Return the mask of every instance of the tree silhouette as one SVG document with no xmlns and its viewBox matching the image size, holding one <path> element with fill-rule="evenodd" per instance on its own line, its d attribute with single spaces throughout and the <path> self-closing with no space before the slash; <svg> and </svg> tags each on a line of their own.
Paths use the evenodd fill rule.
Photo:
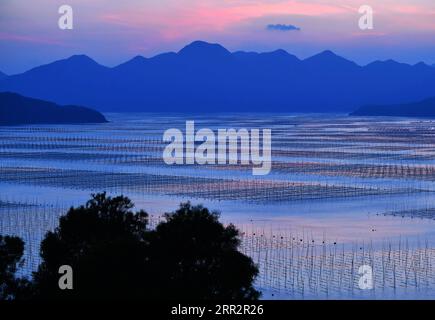
<svg viewBox="0 0 435 320">
<path fill-rule="evenodd" d="M 183 203 L 175 213 L 165 215 L 166 221 L 159 224 L 150 238 L 150 258 L 154 293 L 157 297 L 162 298 L 177 299 L 181 298 L 190 299 L 255 299 L 259 298 L 259 292 L 253 288 L 252 283 L 258 273 L 258 269 L 251 259 L 238 251 L 238 246 L 240 245 L 239 232 L 232 224 L 226 227 L 219 222 L 219 213 L 210 211 L 202 206 L 193 206 L 189 203 Z"/>
<path fill-rule="evenodd" d="M 34 287 L 35 297 L 45 299 L 193 299 L 256 299 L 260 295 L 251 285 L 259 271 L 251 259 L 238 251 L 240 242 L 238 230 L 232 225 L 225 227 L 218 220 L 219 214 L 199 206 L 191 206 L 190 203 L 182 204 L 176 212 L 165 215 L 166 220 L 158 224 L 155 230 L 147 230 L 147 215 L 144 211 L 132 212 L 133 204 L 128 198 L 122 196 L 111 198 L 102 193 L 96 195 L 84 206 L 70 209 L 66 215 L 60 218 L 59 227 L 54 231 L 47 234 L 41 245 L 42 262 L 34 276 Z M 60 290 L 58 283 L 60 276 L 59 267 L 63 265 L 70 265 L 73 270 L 73 290 Z"/>
<path fill-rule="evenodd" d="M 41 244 L 41 252 L 42 262 L 34 276 L 35 296 L 44 299 L 68 299 L 72 298 L 87 299 L 109 299 L 138 298 L 144 296 L 146 289 L 146 280 L 148 276 L 144 271 L 146 267 L 147 249 L 145 239 L 147 220 L 147 214 L 142 211 L 135 213 L 131 211 L 133 204 L 128 198 L 121 196 L 112 198 L 106 196 L 106 192 L 92 196 L 85 206 L 70 209 L 66 215 L 60 218 L 59 227 L 53 232 L 49 232 Z M 58 285 L 59 277 L 59 267 L 63 265 L 70 265 L 73 270 L 73 290 L 60 290 Z"/>
<path fill-rule="evenodd" d="M 3 236 L 0 235 L 0 300 L 11 300 L 16 298 L 21 293 L 21 286 L 25 284 L 25 280 L 17 279 L 15 275 L 18 267 L 25 261 L 22 258 L 24 250 L 24 243 L 19 237 Z"/>
</svg>

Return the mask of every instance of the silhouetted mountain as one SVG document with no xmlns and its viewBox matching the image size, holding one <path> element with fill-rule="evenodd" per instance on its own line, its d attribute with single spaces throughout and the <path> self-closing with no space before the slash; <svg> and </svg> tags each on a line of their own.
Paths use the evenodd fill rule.
<svg viewBox="0 0 435 320">
<path fill-rule="evenodd" d="M 87 105 L 98 106 L 99 99 L 98 94 L 102 94 L 110 88 L 105 85 L 109 77 L 110 69 L 100 65 L 85 55 L 75 55 L 67 59 L 56 61 L 52 63 L 34 68 L 21 74 L 10 76 L 0 81 L 0 91 L 9 91 L 19 93 L 25 96 L 54 102 L 60 104 Z"/>
<path fill-rule="evenodd" d="M 409 117 L 435 117 L 435 97 L 413 103 L 394 105 L 376 105 L 364 106 L 358 109 L 349 115 L 356 116 L 386 116 Z"/>
<path fill-rule="evenodd" d="M 0 92 L 0 125 L 42 124 L 64 124 L 87 123 L 103 123 L 107 121 L 103 115 L 96 111 L 88 108 L 77 106 L 60 106 L 50 102 L 29 98 L 10 92 Z"/>
<path fill-rule="evenodd" d="M 0 79 L 2 79 L 6 77 L 7 77 L 7 75 L 0 71 Z"/>
<path fill-rule="evenodd" d="M 283 50 L 265 53 L 245 52 L 240 51 L 232 53 L 220 45 L 196 41 L 177 52 L 164 53 L 151 58 L 138 56 L 113 68 L 105 68 L 86 56 L 75 56 L 33 69 L 19 75 L 10 76 L 0 81 L 0 90 L 6 90 L 62 104 L 92 105 L 103 111 L 230 112 L 234 111 L 301 112 L 348 112 L 362 105 L 377 104 L 399 104 L 435 96 L 435 68 L 422 63 L 415 65 L 402 64 L 391 60 L 374 62 L 366 66 L 360 66 L 327 50 L 302 61 Z"/>
<path fill-rule="evenodd" d="M 330 51 L 329 49 L 318 54 L 308 58 L 303 61 L 304 66 L 306 66 L 312 69 L 317 72 L 327 71 L 331 70 L 340 71 L 355 71 L 360 67 L 355 63 L 343 58 Z"/>
<path fill-rule="evenodd" d="M 179 56 L 189 61 L 195 60 L 199 60 L 205 62 L 214 62 L 217 60 L 222 60 L 231 58 L 231 53 L 225 48 L 218 44 L 212 44 L 201 41 L 196 41 L 181 49 L 178 53 Z"/>
</svg>

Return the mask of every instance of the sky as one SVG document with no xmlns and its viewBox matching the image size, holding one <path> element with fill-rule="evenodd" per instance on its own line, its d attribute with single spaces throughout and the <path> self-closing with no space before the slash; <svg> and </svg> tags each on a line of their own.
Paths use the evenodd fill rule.
<svg viewBox="0 0 435 320">
<path fill-rule="evenodd" d="M 412 64 L 423 61 L 429 64 L 435 64 L 435 0 L 121 0 L 0 0 L 0 71 L 10 74 L 23 72 L 33 67 L 68 57 L 74 54 L 87 54 L 102 65 L 115 66 L 137 55 L 148 57 L 167 51 L 178 51 L 192 41 L 201 40 L 221 44 L 231 51 L 241 50 L 262 52 L 283 49 L 301 58 L 305 58 L 325 50 L 331 50 L 340 55 L 363 65 L 373 61 L 391 59 Z M 73 30 L 63 30 L 58 27 L 59 7 L 66 4 L 73 8 Z M 374 10 L 372 30 L 360 30 L 358 22 L 361 16 L 358 9 L 363 5 L 370 5 Z"/>
</svg>

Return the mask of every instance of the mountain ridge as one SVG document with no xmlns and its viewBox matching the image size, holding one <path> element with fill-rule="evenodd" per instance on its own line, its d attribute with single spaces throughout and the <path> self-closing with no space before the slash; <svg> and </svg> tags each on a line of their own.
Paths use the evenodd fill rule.
<svg viewBox="0 0 435 320">
<path fill-rule="evenodd" d="M 176 52 L 161 53 L 150 58 L 137 56 L 114 67 L 107 67 L 84 55 L 77 55 L 34 68 L 21 74 L 10 76 L 0 80 L 0 91 L 12 91 L 28 96 L 56 102 L 60 104 L 96 105 L 100 111 L 129 112 L 151 111 L 186 112 L 248 111 L 285 112 L 349 112 L 362 105 L 375 104 L 396 104 L 414 101 L 435 95 L 435 68 L 425 64 L 408 65 L 393 60 L 377 61 L 361 66 L 328 50 L 302 60 L 282 49 L 263 53 L 239 51 L 231 52 L 222 46 L 201 41 L 195 41 Z"/>
</svg>

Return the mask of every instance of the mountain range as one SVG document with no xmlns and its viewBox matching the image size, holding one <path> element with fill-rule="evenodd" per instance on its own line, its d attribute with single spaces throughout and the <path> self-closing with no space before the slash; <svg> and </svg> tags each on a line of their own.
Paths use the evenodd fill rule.
<svg viewBox="0 0 435 320">
<path fill-rule="evenodd" d="M 330 51 L 325 51 L 303 60 L 283 50 L 263 53 L 249 52 L 230 52 L 222 46 L 201 41 L 195 41 L 178 52 L 165 53 L 149 58 L 138 56 L 113 68 L 101 65 L 85 55 L 78 55 L 34 68 L 24 73 L 0 78 L 0 91 L 12 91 L 31 97 L 52 101 L 61 104 L 88 105 L 105 112 L 137 112 L 142 111 L 195 112 L 350 112 L 363 105 L 401 104 L 420 100 L 435 95 L 435 68 L 423 63 L 412 65 L 397 62 L 392 60 L 376 61 L 365 66 L 361 66 Z"/>
</svg>

